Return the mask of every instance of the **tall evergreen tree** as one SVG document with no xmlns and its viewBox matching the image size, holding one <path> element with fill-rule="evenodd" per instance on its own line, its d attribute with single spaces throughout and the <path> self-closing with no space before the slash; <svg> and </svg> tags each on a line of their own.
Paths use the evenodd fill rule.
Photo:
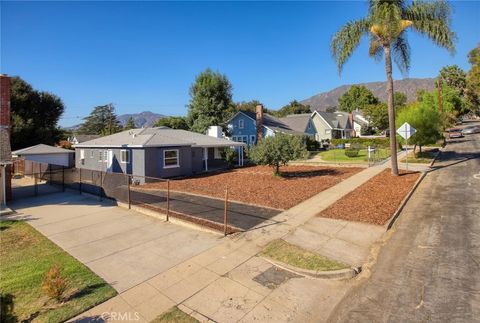
<svg viewBox="0 0 480 323">
<path fill-rule="evenodd" d="M 397 150 L 396 137 L 394 95 L 392 71 L 392 53 L 395 62 L 402 73 L 406 74 L 410 67 L 410 48 L 405 34 L 409 28 L 430 39 L 437 45 L 453 52 L 455 35 L 450 29 L 451 11 L 449 5 L 444 1 L 435 1 L 431 2 L 415 1 L 411 3 L 403 0 L 370 0 L 368 15 L 364 18 L 349 22 L 334 35 L 331 45 L 332 53 L 340 72 L 346 62 L 353 53 L 364 35 L 368 35 L 370 39 L 369 55 L 379 60 L 385 55 L 385 67 L 387 79 L 387 100 L 389 119 L 389 126 L 391 150 L 391 170 L 393 175 L 398 175 Z"/>
<path fill-rule="evenodd" d="M 85 134 L 89 134 L 110 135 L 120 131 L 121 127 L 116 115 L 115 110 L 113 104 L 109 104 L 101 106 L 96 106 L 90 114 L 90 115 L 84 118 L 84 123 L 80 126 L 79 133 Z"/>
<path fill-rule="evenodd" d="M 190 87 L 190 94 L 191 98 L 188 107 L 187 123 L 192 131 L 201 133 L 205 133 L 209 126 L 218 125 L 225 126 L 226 119 L 228 118 L 228 112 L 232 104 L 232 86 L 226 75 L 207 69 L 196 77 L 194 84 Z"/>
<path fill-rule="evenodd" d="M 19 77 L 11 77 L 11 119 L 12 123 L 11 134 L 11 145 L 13 150 L 15 150 L 42 143 L 52 145 L 56 143 L 60 138 L 61 132 L 57 126 L 58 121 L 64 110 L 64 105 L 61 99 L 57 96 L 51 93 L 34 90 L 32 86 Z"/>
<path fill-rule="evenodd" d="M 136 128 L 135 123 L 135 122 L 132 116 L 130 116 L 127 120 L 127 121 L 123 129 L 126 130 L 134 129 Z"/>
</svg>

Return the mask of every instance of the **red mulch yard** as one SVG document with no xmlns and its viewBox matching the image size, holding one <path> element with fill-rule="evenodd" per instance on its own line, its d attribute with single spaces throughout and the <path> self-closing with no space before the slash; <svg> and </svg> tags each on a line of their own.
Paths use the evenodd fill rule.
<svg viewBox="0 0 480 323">
<path fill-rule="evenodd" d="M 316 166 L 287 166 L 281 167 L 282 177 L 273 176 L 272 168 L 265 166 L 256 166 L 236 169 L 228 171 L 208 174 L 170 181 L 170 190 L 174 191 L 187 192 L 220 198 L 224 198 L 225 189 L 228 185 L 229 200 L 242 202 L 279 209 L 288 209 L 326 189 L 331 187 L 364 169 L 363 168 Z M 165 183 L 149 183 L 141 186 L 142 189 L 166 189 Z"/>
<path fill-rule="evenodd" d="M 318 216 L 345 220 L 372 223 L 370 224 L 384 225 L 391 217 L 397 209 L 402 201 L 410 191 L 421 174 L 417 172 L 402 172 L 398 177 L 391 175 L 390 169 L 386 169 L 350 193 L 346 195 L 329 207 L 320 213 Z"/>
</svg>

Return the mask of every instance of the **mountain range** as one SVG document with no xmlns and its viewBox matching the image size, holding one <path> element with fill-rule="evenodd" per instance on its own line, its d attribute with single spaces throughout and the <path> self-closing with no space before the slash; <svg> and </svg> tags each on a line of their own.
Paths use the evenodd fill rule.
<svg viewBox="0 0 480 323">
<path fill-rule="evenodd" d="M 130 114 L 125 114 L 117 116 L 118 121 L 119 121 L 122 126 L 126 126 L 125 125 L 130 117 L 133 117 L 135 124 L 137 128 L 145 127 L 149 127 L 153 126 L 158 119 L 166 117 L 166 116 L 161 114 L 150 112 L 152 111 L 143 111 L 145 112 Z"/>
<path fill-rule="evenodd" d="M 398 80 L 394 81 L 394 91 L 403 93 L 407 95 L 407 102 L 413 102 L 416 98 L 417 90 L 422 89 L 429 91 L 434 90 L 435 80 L 432 78 L 408 78 L 406 79 Z M 328 108 L 338 106 L 338 99 L 353 85 L 342 85 L 330 91 L 321 93 L 304 100 L 300 103 L 310 105 L 312 110 L 317 110 L 324 111 Z M 377 97 L 383 102 L 386 102 L 386 82 L 370 82 L 368 83 L 360 83 L 355 85 L 362 85 L 366 87 Z"/>
</svg>

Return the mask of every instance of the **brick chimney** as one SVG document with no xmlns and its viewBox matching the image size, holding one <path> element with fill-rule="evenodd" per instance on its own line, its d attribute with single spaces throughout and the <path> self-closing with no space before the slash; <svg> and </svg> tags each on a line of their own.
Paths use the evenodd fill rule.
<svg viewBox="0 0 480 323">
<path fill-rule="evenodd" d="M 261 104 L 257 104 L 259 105 L 256 105 L 256 143 L 260 142 L 262 140 L 263 136 L 263 105 Z"/>
<path fill-rule="evenodd" d="M 1 194 L 0 199 L 1 203 L 5 202 L 4 195 L 8 201 L 11 199 L 11 159 L 10 136 L 10 77 L 0 73 L 0 185 L 3 185 L 0 189 Z"/>
</svg>

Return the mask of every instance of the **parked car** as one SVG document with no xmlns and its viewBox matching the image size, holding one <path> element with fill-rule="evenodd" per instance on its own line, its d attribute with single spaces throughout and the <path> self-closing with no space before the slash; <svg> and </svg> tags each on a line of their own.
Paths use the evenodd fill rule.
<svg viewBox="0 0 480 323">
<path fill-rule="evenodd" d="M 463 135 L 470 134 L 480 133 L 480 126 L 470 126 L 463 129 L 462 132 Z"/>
<path fill-rule="evenodd" d="M 453 128 L 455 129 L 452 129 L 448 130 L 449 134 L 449 138 L 451 139 L 464 137 L 463 136 L 461 129 Z"/>
</svg>

